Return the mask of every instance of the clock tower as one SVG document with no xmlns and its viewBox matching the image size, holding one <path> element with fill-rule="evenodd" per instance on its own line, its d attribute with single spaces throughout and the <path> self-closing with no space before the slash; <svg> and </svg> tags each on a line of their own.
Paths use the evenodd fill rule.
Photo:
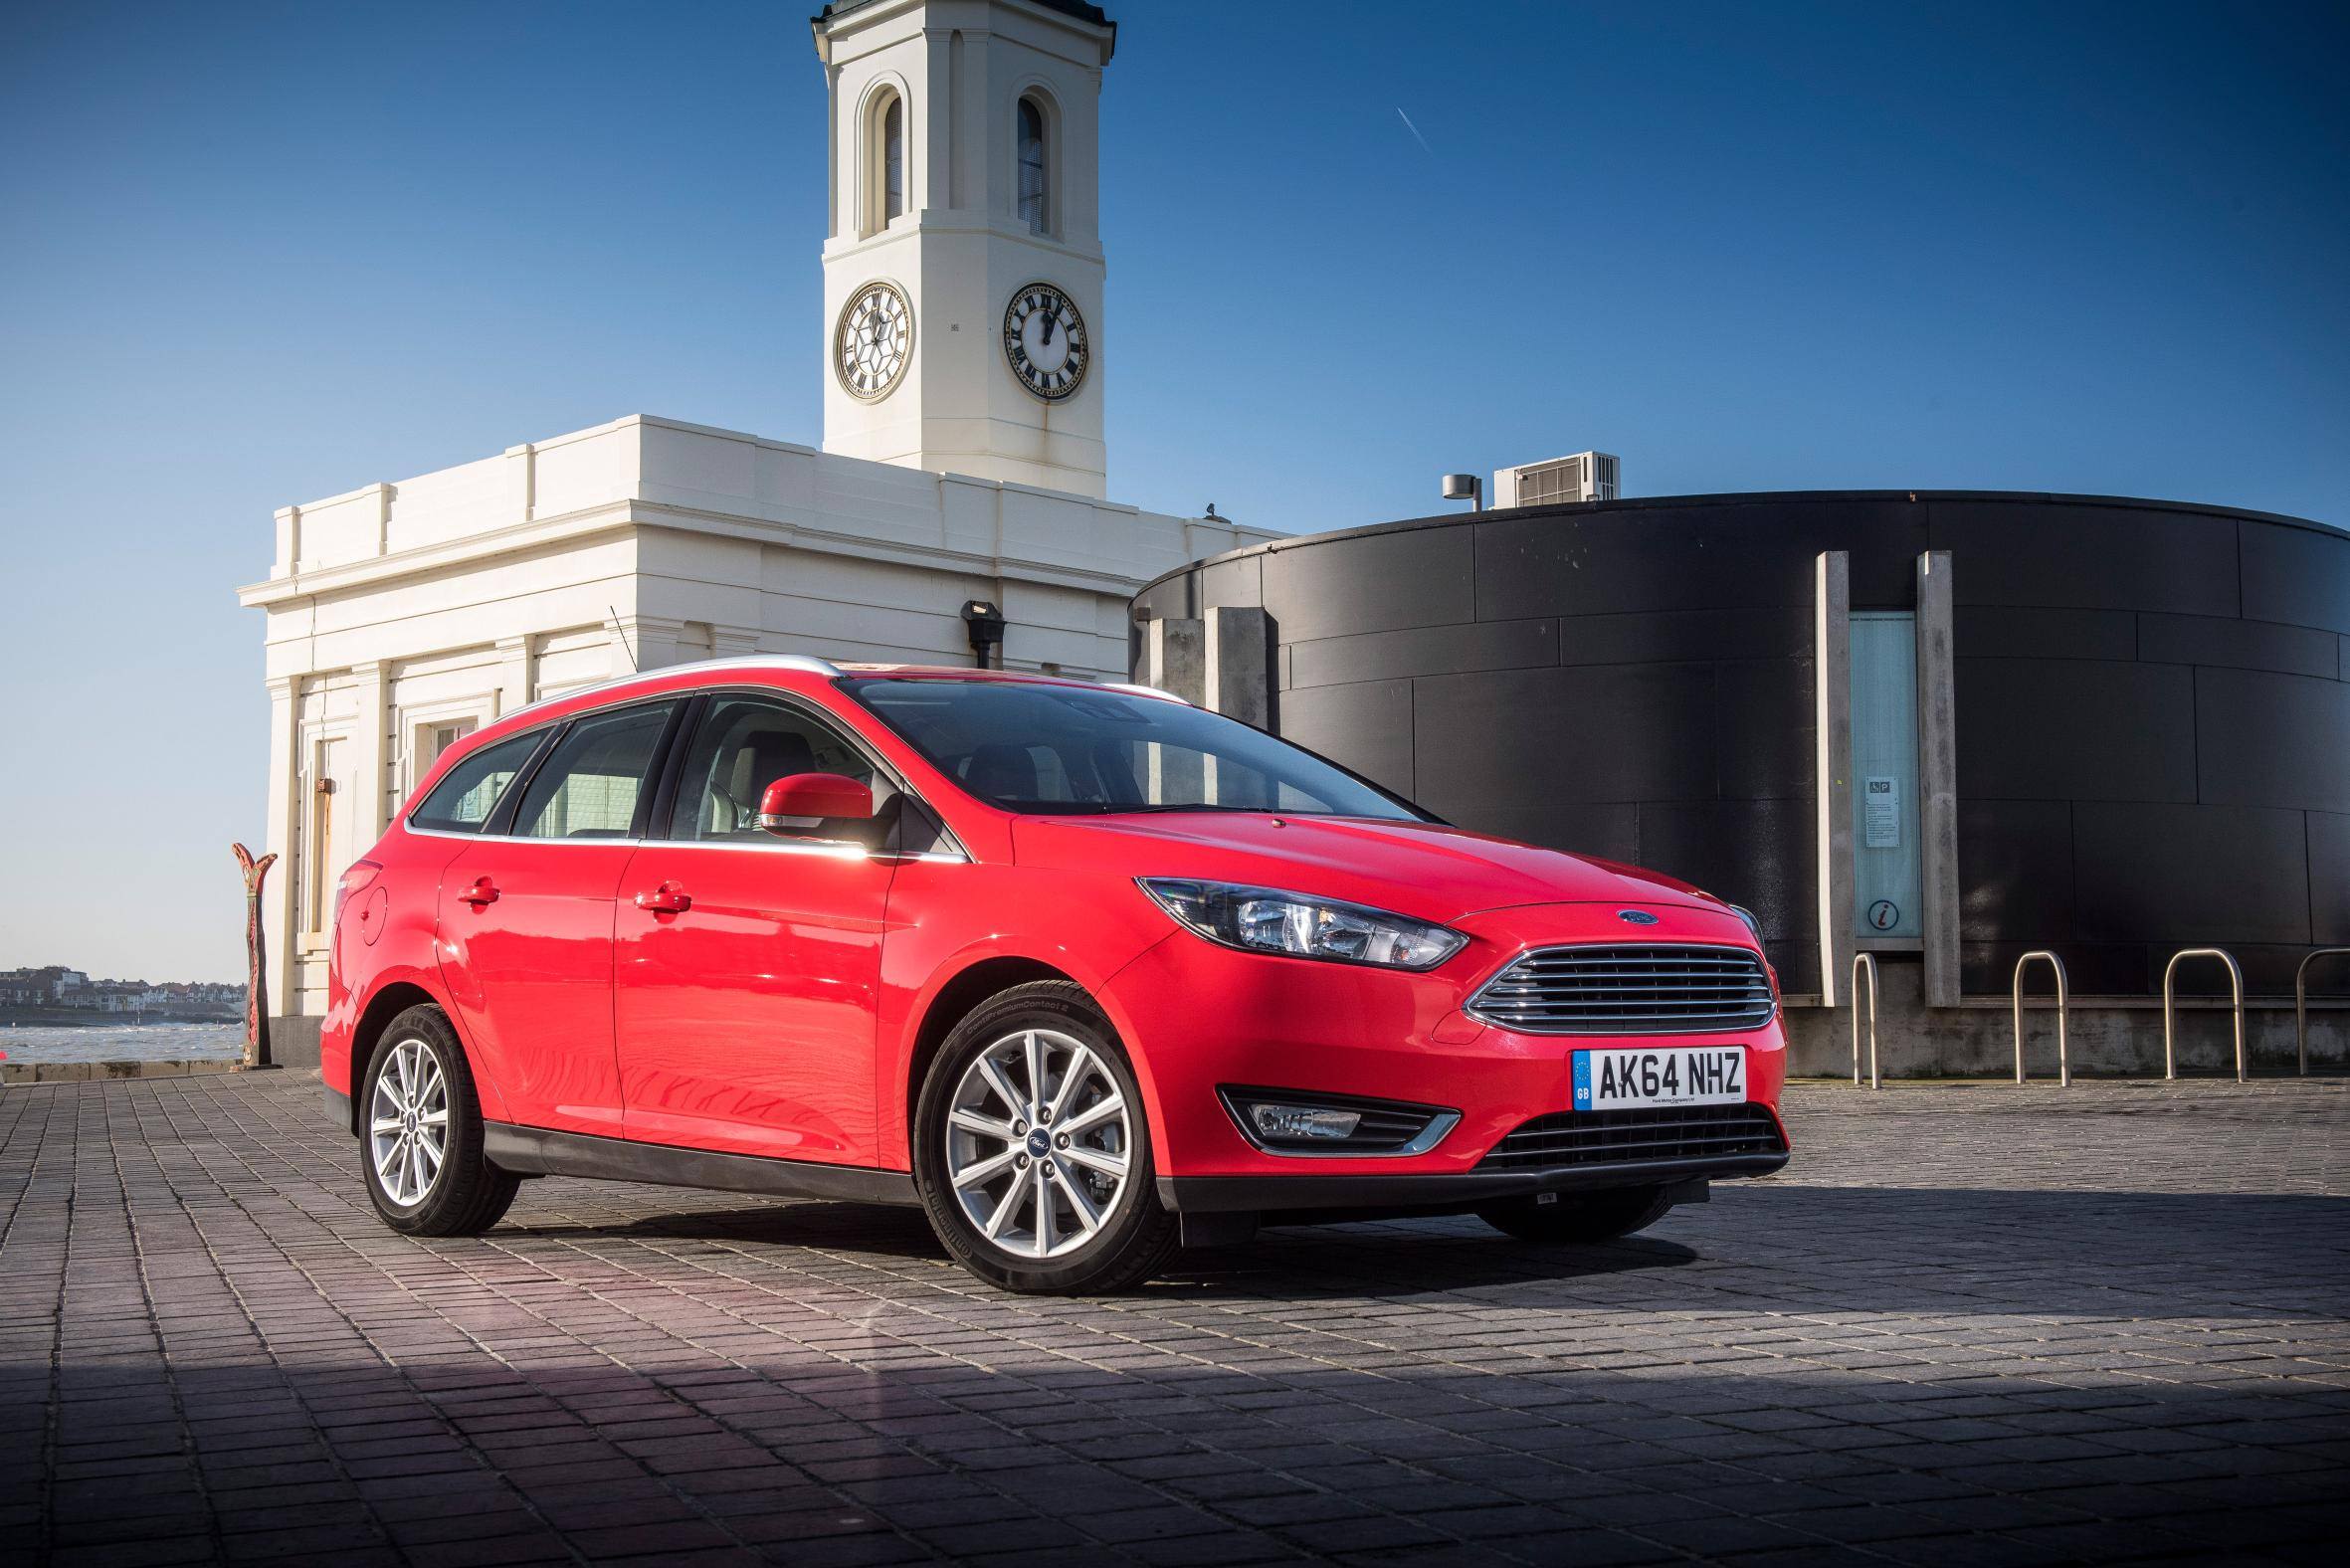
<svg viewBox="0 0 2350 1568">
<path fill-rule="evenodd" d="M 1115 27 L 1097 7 L 1075 0 L 831 0 L 811 25 L 829 85 L 830 198 L 825 268 L 824 442 L 827 452 L 1102 497 L 1105 490 L 1101 308 L 1104 267 L 1097 226 L 1097 110 L 1101 74 L 1114 48 Z"/>
</svg>

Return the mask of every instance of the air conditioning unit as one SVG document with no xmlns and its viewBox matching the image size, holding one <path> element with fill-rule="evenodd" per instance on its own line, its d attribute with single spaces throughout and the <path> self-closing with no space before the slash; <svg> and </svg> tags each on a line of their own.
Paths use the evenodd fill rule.
<svg viewBox="0 0 2350 1568">
<path fill-rule="evenodd" d="M 1619 496 L 1619 459 L 1614 455 L 1592 451 L 1494 472 L 1491 502 L 1496 508 L 1613 499 Z"/>
</svg>

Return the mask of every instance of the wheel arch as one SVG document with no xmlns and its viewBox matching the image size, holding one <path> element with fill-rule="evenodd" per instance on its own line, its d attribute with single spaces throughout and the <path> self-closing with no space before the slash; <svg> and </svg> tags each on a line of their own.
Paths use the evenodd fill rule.
<svg viewBox="0 0 2350 1568">
<path fill-rule="evenodd" d="M 351 1030 L 350 1132 L 356 1138 L 362 1113 L 362 1077 L 374 1051 L 393 1019 L 413 1006 L 430 1005 L 441 1013 L 457 1036 L 487 1118 L 502 1119 L 502 1103 L 482 1072 L 482 1065 L 446 1000 L 410 977 L 386 981 L 372 993 Z"/>
<path fill-rule="evenodd" d="M 899 1087 L 897 1108 L 910 1150 L 915 1108 L 928 1069 L 947 1037 L 962 1020 L 991 997 L 1019 985 L 1042 981 L 1056 981 L 1078 985 L 1093 995 L 1092 989 L 1068 972 L 1033 956 L 999 954 L 978 960 L 956 973 L 933 994 L 916 1029 L 903 1080 Z"/>
</svg>

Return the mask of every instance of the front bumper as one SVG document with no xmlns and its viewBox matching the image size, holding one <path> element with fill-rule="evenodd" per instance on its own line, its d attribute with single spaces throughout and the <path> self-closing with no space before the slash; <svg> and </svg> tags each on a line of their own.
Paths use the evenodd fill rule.
<svg viewBox="0 0 2350 1568">
<path fill-rule="evenodd" d="M 1105 999 L 1135 1053 L 1152 1113 L 1161 1202 L 1178 1214 L 1335 1210 L 1462 1208 L 1524 1194 L 1768 1175 L 1790 1157 L 1776 1107 L 1785 1075 L 1785 1037 L 1778 1017 L 1751 1031 L 1644 1037 L 1527 1034 L 1483 1024 L 1461 1011 L 1479 986 L 1529 946 L 1620 941 L 1615 905 L 1529 905 L 1452 922 L 1472 938 L 1462 954 L 1432 973 L 1418 974 L 1232 951 L 1177 931 L 1111 979 Z M 1727 1045 L 1746 1048 L 1748 1100 L 1771 1111 L 1772 1147 L 1732 1152 L 1655 1149 L 1656 1158 L 1561 1161 L 1561 1168 L 1485 1167 L 1497 1144 L 1529 1122 L 1567 1112 L 1572 1103 L 1572 1054 L 1578 1050 Z M 1219 1086 L 1236 1084 L 1446 1106 L 1462 1118 L 1436 1146 L 1418 1155 L 1302 1156 L 1262 1150 L 1244 1136 L 1218 1095 Z M 1747 932 L 1734 916 L 1705 907 L 1653 907 L 1661 919 L 1642 939 L 1744 946 Z"/>
<path fill-rule="evenodd" d="M 1156 1178 L 1161 1205 L 1178 1214 L 1239 1213 L 1310 1213 L 1329 1210 L 1464 1211 L 1491 1202 L 1544 1192 L 1586 1191 L 1769 1175 L 1783 1167 L 1791 1156 L 1783 1150 L 1777 1153 L 1643 1161 L 1535 1171 L 1474 1171 L 1459 1174 L 1289 1175 Z"/>
</svg>

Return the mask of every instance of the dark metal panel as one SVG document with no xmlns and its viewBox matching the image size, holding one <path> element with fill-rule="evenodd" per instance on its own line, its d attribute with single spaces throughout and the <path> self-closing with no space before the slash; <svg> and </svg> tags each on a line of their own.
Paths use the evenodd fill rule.
<svg viewBox="0 0 2350 1568">
<path fill-rule="evenodd" d="M 1987 798 L 2187 801 L 2196 799 L 2194 672 L 2186 668 L 2065 660 L 1961 658 L 1956 661 L 1959 795 L 1962 800 Z"/>
<path fill-rule="evenodd" d="M 1292 684 L 1305 686 L 1426 675 L 1446 675 L 1486 670 L 1548 666 L 1556 663 L 1558 622 L 1546 619 L 1418 628 L 1323 639 L 1292 644 Z"/>
<path fill-rule="evenodd" d="M 2146 614 L 2138 616 L 2138 659 L 2143 662 L 2258 670 L 2334 679 L 2339 669 L 2338 635 L 2303 627 L 2222 618 Z"/>
<path fill-rule="evenodd" d="M 2116 802 L 2075 807 L 2073 824 L 2077 931 L 2084 939 L 2177 944 L 2297 943 L 2308 941 L 2310 926 L 2304 823 L 2298 811 Z"/>
<path fill-rule="evenodd" d="M 1292 642 L 1400 628 L 1464 623 L 1476 619 L 1472 593 L 1472 543 L 1468 527 L 1439 527 L 1342 539 L 1271 550 L 1265 558 L 1265 607 L 1277 620 L 1284 638 Z"/>
<path fill-rule="evenodd" d="M 1961 800 L 1958 812 L 1962 941 L 1977 943 L 2017 938 L 2028 945 L 2061 942 L 2073 936 L 2072 806 L 2065 801 Z"/>
<path fill-rule="evenodd" d="M 2144 996 L 2158 990 L 2159 965 L 2149 972 L 2149 950 L 2144 944 L 2064 942 L 2053 944 L 2065 964 L 2071 995 Z M 2015 965 L 2026 951 L 2053 945 L 2042 941 L 2017 940 L 1996 942 L 1970 941 L 1961 945 L 1961 986 L 1963 995 L 2012 995 Z M 2037 965 L 2027 978 L 2027 1000 L 2052 990 L 2046 967 Z M 2054 1031 L 2052 1024 L 2027 1018 L 2027 1031 Z M 2033 1032 L 2029 1038 L 2041 1042 L 2041 1034 Z M 2053 1050 L 2053 1042 L 2037 1049 Z"/>
<path fill-rule="evenodd" d="M 1710 666 L 1607 666 L 1431 678 L 1414 683 L 1421 799 L 1436 812 L 1472 826 L 1485 809 L 1555 801 L 1634 801 L 1712 798 L 1717 774 L 1713 733 L 1714 674 Z"/>
<path fill-rule="evenodd" d="M 1961 656 L 2106 660 L 2127 662 L 2137 657 L 2137 618 L 2129 612 L 1978 605 L 1958 607 L 1955 614 L 1955 647 Z"/>
<path fill-rule="evenodd" d="M 1256 553 L 1204 564 L 1197 571 L 1200 613 L 1219 607 L 1263 608 L 1264 602 L 1264 554 Z"/>
<path fill-rule="evenodd" d="M 2197 671 L 2199 780 L 2202 800 L 2223 804 L 2284 806 L 2339 812 L 2350 811 L 2350 684 L 2252 671 L 2205 669 Z"/>
<path fill-rule="evenodd" d="M 1280 695 L 1279 732 L 1292 742 L 1333 759 L 1397 793 L 1418 801 L 1415 784 L 1412 684 L 1404 681 L 1286 689 Z"/>
<path fill-rule="evenodd" d="M 1812 774 L 1816 766 L 1816 717 L 1812 659 L 1726 661 L 1717 665 L 1715 736 L 1719 770 L 1717 788 L 1724 797 L 1801 797 L 1808 804 L 1813 797 Z"/>
<path fill-rule="evenodd" d="M 2304 814 L 2311 893 L 2312 941 L 2324 945 L 2350 945 L 2350 815 L 2313 812 Z M 2337 978 L 2350 969 L 2350 958 L 2327 961 L 2342 966 L 2331 971 Z M 2332 989 L 2350 990 L 2350 981 L 2331 984 Z"/>
<path fill-rule="evenodd" d="M 2239 610 L 2236 519 L 2188 512 L 2043 501 L 1944 498 L 1931 504 L 1932 547 L 1955 551 L 1958 565 L 1956 592 L 1960 604 L 2105 608 L 2235 616 Z"/>
<path fill-rule="evenodd" d="M 1462 824 L 1482 833 L 1624 864 L 1640 865 L 1639 806 L 1631 802 L 1554 802 L 1481 808 L 1474 821 Z"/>
<path fill-rule="evenodd" d="M 1775 606 L 1808 607 L 1813 597 L 1812 560 L 1823 549 L 1851 550 L 1854 600 L 1856 606 L 1904 607 L 1911 603 L 1914 556 L 1926 546 L 1922 507 L 1895 500 L 1762 497 L 1735 502 L 1698 502 L 1667 508 L 1512 514 L 1476 525 L 1477 602 L 1480 614 L 1494 618 L 1607 614 L 1631 608 L 1672 610 Z"/>
<path fill-rule="evenodd" d="M 2244 584 L 2243 612 L 2248 618 L 2328 629 L 2337 633 L 2350 633 L 2350 535 L 2249 520 L 2239 522 Z"/>
<path fill-rule="evenodd" d="M 1721 659 L 1811 658 L 1813 638 L 1812 613 L 1809 606 L 1689 611 L 1657 611 L 1568 617 L 1559 623 L 1560 663 L 1569 665 L 1690 662 Z"/>
<path fill-rule="evenodd" d="M 1814 858 L 1816 814 L 1809 796 L 1802 798 L 1642 803 L 1639 816 L 1640 864 L 1691 882 L 1756 913 L 1767 939 L 1775 943 L 1794 943 L 1811 935 L 1816 925 Z"/>
</svg>

